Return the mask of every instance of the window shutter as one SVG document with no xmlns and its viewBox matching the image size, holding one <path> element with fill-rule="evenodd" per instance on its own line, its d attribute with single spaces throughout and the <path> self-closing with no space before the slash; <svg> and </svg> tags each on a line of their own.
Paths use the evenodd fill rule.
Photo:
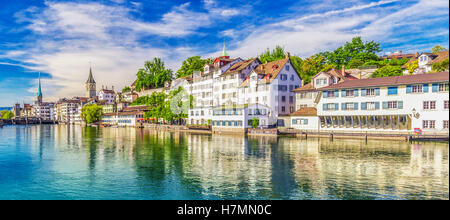
<svg viewBox="0 0 450 220">
<path fill-rule="evenodd" d="M 354 104 L 354 110 L 358 110 L 358 103 L 356 101 Z"/>
<path fill-rule="evenodd" d="M 366 102 L 362 102 L 361 105 L 361 110 L 367 110 L 367 103 Z"/>
<path fill-rule="evenodd" d="M 335 92 L 335 96 L 338 97 L 339 97 L 339 90 L 336 90 Z"/>
<path fill-rule="evenodd" d="M 407 85 L 406 90 L 407 95 L 408 94 L 412 92 L 412 88 L 411 85 Z"/>
<path fill-rule="evenodd" d="M 361 96 L 366 96 L 367 90 L 366 89 L 362 89 L 361 92 Z"/>
<path fill-rule="evenodd" d="M 304 124 L 307 125 L 308 123 L 308 119 L 304 119 Z"/>
<path fill-rule="evenodd" d="M 380 95 L 380 88 L 375 88 L 375 95 L 378 96 Z"/>
<path fill-rule="evenodd" d="M 323 91 L 323 98 L 327 98 L 327 91 Z"/>
<path fill-rule="evenodd" d="M 354 96 L 357 97 L 359 96 L 359 91 L 360 90 L 356 89 L 354 91 Z"/>
<path fill-rule="evenodd" d="M 397 103 L 398 106 L 398 109 L 403 109 L 403 101 L 398 101 L 398 105 Z"/>
<path fill-rule="evenodd" d="M 380 109 L 380 103 L 379 102 L 375 102 L 375 108 L 376 110 Z"/>
<path fill-rule="evenodd" d="M 327 104 L 323 104 L 323 110 L 326 111 L 327 111 Z"/>
<path fill-rule="evenodd" d="M 341 89 L 342 97 L 346 97 L 346 90 L 342 90 Z"/>
<path fill-rule="evenodd" d="M 388 107 L 388 102 L 383 102 L 383 106 L 382 107 L 383 109 L 387 109 Z"/>
<path fill-rule="evenodd" d="M 432 84 L 432 92 L 438 92 L 438 86 L 439 88 L 438 84 Z"/>
<path fill-rule="evenodd" d="M 339 110 L 339 106 L 337 102 L 335 105 L 335 110 Z"/>
<path fill-rule="evenodd" d="M 296 119 L 292 119 L 292 124 L 295 125 L 296 123 Z"/>
<path fill-rule="evenodd" d="M 429 84 L 424 84 L 423 87 L 423 91 L 424 93 L 428 93 L 429 91 Z"/>
<path fill-rule="evenodd" d="M 345 107 L 346 104 L 345 103 L 341 103 L 341 110 L 346 110 L 346 105 Z"/>
</svg>

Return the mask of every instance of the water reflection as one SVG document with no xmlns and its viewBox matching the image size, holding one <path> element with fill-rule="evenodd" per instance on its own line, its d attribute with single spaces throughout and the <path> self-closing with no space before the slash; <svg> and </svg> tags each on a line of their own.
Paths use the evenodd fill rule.
<svg viewBox="0 0 450 220">
<path fill-rule="evenodd" d="M 405 142 L 345 140 L 312 139 L 304 140 L 298 138 L 258 136 L 250 137 L 235 135 L 210 135 L 157 131 L 129 128 L 90 128 L 61 125 L 57 126 L 31 126 L 5 127 L 0 132 L 3 143 L 0 147 L 2 154 L 0 160 L 8 155 L 13 156 L 21 155 L 28 160 L 20 165 L 19 175 L 12 176 L 22 187 L 12 191 L 11 182 L 0 179 L 0 189 L 9 191 L 2 196 L 14 195 L 19 198 L 84 199 L 448 199 L 449 171 L 449 152 L 448 143 L 423 143 L 409 144 Z M 11 166 L 1 166 L 0 177 L 4 178 L 6 172 L 10 172 Z"/>
</svg>

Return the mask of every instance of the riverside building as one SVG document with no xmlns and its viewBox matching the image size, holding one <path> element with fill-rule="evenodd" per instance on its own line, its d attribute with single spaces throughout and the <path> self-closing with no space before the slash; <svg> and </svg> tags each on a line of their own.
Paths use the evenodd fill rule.
<svg viewBox="0 0 450 220">
<path fill-rule="evenodd" d="M 399 132 L 448 133 L 449 123 L 449 72 L 434 73 L 354 80 L 345 81 L 341 83 L 319 89 L 323 94 L 318 106 L 317 113 L 320 121 L 319 130 L 324 130 L 362 132 Z"/>
</svg>

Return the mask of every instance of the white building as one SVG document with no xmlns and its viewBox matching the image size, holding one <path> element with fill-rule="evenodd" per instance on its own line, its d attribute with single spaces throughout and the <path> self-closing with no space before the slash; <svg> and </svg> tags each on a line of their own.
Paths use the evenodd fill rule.
<svg viewBox="0 0 450 220">
<path fill-rule="evenodd" d="M 354 77 L 349 73 L 345 71 L 345 68 L 342 68 L 342 70 L 331 69 L 325 72 L 320 72 L 311 78 L 311 82 L 298 88 L 293 90 L 296 94 L 296 110 L 307 107 L 316 107 L 321 98 L 320 93 L 318 89 L 332 85 L 349 80 L 358 79 Z"/>
<path fill-rule="evenodd" d="M 357 131 L 410 132 L 420 129 L 425 133 L 448 133 L 449 119 L 449 72 L 434 73 L 399 76 L 345 81 L 341 83 L 319 89 L 323 94 L 318 107 L 318 115 L 320 119 L 320 130 Z"/>
<path fill-rule="evenodd" d="M 226 52 L 225 45 L 222 54 L 222 55 L 214 60 L 213 64 L 205 64 L 203 72 L 193 72 L 191 84 L 191 94 L 194 98 L 193 108 L 188 111 L 188 124 L 193 124 L 200 125 L 209 124 L 212 120 L 213 107 L 221 105 L 221 102 L 224 102 L 223 95 L 230 91 L 225 85 L 230 82 L 224 80 L 223 74 L 235 64 L 244 61 L 239 58 L 235 59 L 231 59 Z"/>
<path fill-rule="evenodd" d="M 288 127 L 304 131 L 318 131 L 319 129 L 319 119 L 317 115 L 317 109 L 314 107 L 304 107 L 291 114 L 289 123 L 290 123 Z"/>
<path fill-rule="evenodd" d="M 415 61 L 418 61 L 418 67 L 414 72 L 414 74 L 419 74 L 428 73 L 432 72 L 432 64 L 437 63 L 449 58 L 449 52 L 447 49 L 446 51 L 442 51 L 438 53 L 434 54 L 435 53 L 422 53 L 420 54 L 416 57 L 411 58 L 408 62 L 408 63 L 403 66 L 401 66 L 405 69 L 404 71 L 404 75 L 409 74 L 409 70 L 407 68 L 408 64 L 410 64 Z"/>
<path fill-rule="evenodd" d="M 267 128 L 268 123 L 266 122 L 270 121 L 270 111 L 271 109 L 267 106 L 260 104 L 246 104 L 244 105 L 238 105 L 226 107 L 220 107 L 213 109 L 212 132 L 225 132 L 242 133 L 246 132 L 248 128 L 252 128 L 252 121 L 255 117 L 259 122 L 259 127 Z"/>
<path fill-rule="evenodd" d="M 35 103 L 37 104 L 33 105 L 33 116 L 40 118 L 43 120 L 54 120 L 55 116 L 56 113 L 54 108 L 55 104 L 56 103 Z"/>
<path fill-rule="evenodd" d="M 108 104 L 110 105 L 115 103 L 115 95 L 114 88 L 113 86 L 112 90 L 108 90 L 106 86 L 106 90 L 105 88 L 102 88 L 98 93 L 98 100 L 101 101 L 105 101 L 107 105 Z"/>
</svg>

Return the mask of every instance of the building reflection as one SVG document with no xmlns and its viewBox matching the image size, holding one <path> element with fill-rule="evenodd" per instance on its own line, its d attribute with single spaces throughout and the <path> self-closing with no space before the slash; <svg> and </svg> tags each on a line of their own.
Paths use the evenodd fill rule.
<svg viewBox="0 0 450 220">
<path fill-rule="evenodd" d="M 41 126 L 17 127 L 15 131 L 16 140 L 31 146 L 42 162 L 48 163 L 59 178 L 76 177 L 91 186 L 106 182 L 122 181 L 132 185 L 141 197 L 155 199 L 177 199 L 181 198 L 200 199 L 413 199 L 448 198 L 449 149 L 447 143 L 417 143 L 413 144 L 402 142 L 349 140 L 305 139 L 290 137 L 192 134 L 180 132 L 154 131 L 147 129 L 123 128 L 95 128 L 76 126 L 57 125 L 59 126 Z M 45 160 L 53 155 L 57 155 L 56 159 Z M 29 134 L 30 138 L 23 138 L 24 134 Z"/>
</svg>

